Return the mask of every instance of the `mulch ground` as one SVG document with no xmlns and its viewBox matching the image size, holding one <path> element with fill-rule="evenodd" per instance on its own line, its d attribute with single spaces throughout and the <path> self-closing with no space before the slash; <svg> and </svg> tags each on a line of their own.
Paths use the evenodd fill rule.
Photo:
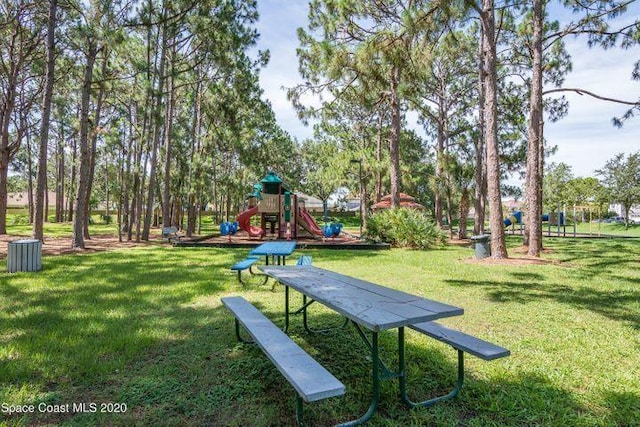
<svg viewBox="0 0 640 427">
<path fill-rule="evenodd" d="M 68 237 L 52 238 L 54 237 L 45 237 L 42 248 L 42 254 L 46 256 L 76 253 L 81 253 L 102 251 L 140 246 L 156 245 L 162 243 L 161 235 L 152 236 L 150 241 L 146 242 L 125 241 L 120 242 L 117 236 L 113 235 L 97 235 L 90 238 L 92 239 L 85 239 L 85 249 L 77 249 L 72 247 L 72 239 Z M 0 235 L 0 258 L 6 258 L 8 245 L 8 242 L 23 239 L 30 239 L 30 236 L 7 235 Z"/>
</svg>

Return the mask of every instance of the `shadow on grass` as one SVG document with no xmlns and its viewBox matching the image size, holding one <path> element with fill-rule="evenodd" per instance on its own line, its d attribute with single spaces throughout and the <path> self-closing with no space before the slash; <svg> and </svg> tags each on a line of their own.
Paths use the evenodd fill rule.
<svg viewBox="0 0 640 427">
<path fill-rule="evenodd" d="M 542 278 L 535 274 L 519 273 L 513 275 L 518 281 L 472 280 L 448 280 L 444 282 L 457 287 L 482 287 L 487 289 L 487 297 L 496 302 L 514 302 L 525 304 L 543 300 L 551 300 L 556 302 L 573 306 L 580 309 L 589 310 L 614 320 L 626 322 L 636 329 L 640 329 L 640 313 L 633 308 L 640 300 L 640 290 L 600 290 L 584 287 L 576 288 L 560 284 L 554 284 L 546 281 L 542 284 Z"/>
<path fill-rule="evenodd" d="M 130 251 L 46 258 L 47 270 L 36 274 L 0 275 L 1 303 L 0 342 L 5 349 L 0 354 L 0 401 L 9 404 L 52 404 L 67 405 L 68 412 L 38 411 L 24 418 L 18 415 L 9 418 L 10 423 L 33 425 L 81 420 L 86 417 L 107 417 L 115 414 L 86 414 L 70 413 L 73 403 L 125 402 L 131 408 L 138 406 L 134 392 L 126 393 L 122 386 L 132 372 L 132 368 L 140 359 L 150 366 L 158 366 L 158 362 L 179 347 L 192 351 L 209 352 L 192 340 L 193 335 L 210 326 L 212 312 L 209 308 L 194 305 L 194 301 L 225 289 L 229 277 L 211 273 L 223 268 L 224 257 L 209 258 L 204 252 L 191 255 L 188 260 L 177 262 L 175 252 L 165 249 L 142 255 Z M 174 382 L 181 383 L 180 378 L 166 372 L 156 372 L 156 380 L 147 383 L 155 394 L 165 386 L 165 404 L 169 404 Z M 183 370 L 173 355 L 173 370 Z M 29 402 L 19 401 L 26 396 L 33 396 Z M 192 365 L 188 361 L 191 356 L 185 356 L 185 366 Z M 32 278 L 37 284 L 25 285 Z M 210 341 L 200 336 L 203 344 Z"/>
<path fill-rule="evenodd" d="M 141 257 L 129 251 L 47 259 L 48 282 L 35 290 L 21 287 L 28 275 L 1 276 L 0 343 L 12 347 L 0 360 L 0 402 L 31 403 L 126 403 L 125 413 L 39 413 L 5 418 L 8 425 L 88 425 L 283 426 L 295 424 L 294 391 L 257 347 L 236 343 L 232 316 L 219 304 L 220 295 L 230 291 L 243 293 L 232 274 L 224 275 L 237 253 L 195 250 L 184 260 L 182 250 L 156 249 Z M 570 392 L 558 387 L 545 378 L 525 371 L 507 372 L 483 380 L 469 363 L 465 385 L 458 399 L 432 408 L 409 410 L 397 399 L 397 380 L 384 382 L 381 407 L 369 425 L 579 425 L 579 416 L 587 416 L 594 425 L 600 415 L 581 405 Z M 309 420 L 320 426 L 358 417 L 366 410 L 370 394 L 370 361 L 367 351 L 351 327 L 334 334 L 309 335 L 302 329 L 300 317 L 293 317 L 290 336 L 347 385 L 346 396 L 304 406 Z M 442 345 L 407 345 L 411 397 L 422 398 L 448 391 L 455 381 L 455 353 Z M 284 324 L 282 289 L 251 287 L 256 305 L 278 324 Z M 612 406 L 604 421 L 623 424 L 624 413 L 637 413 L 638 395 L 611 392 L 602 398 Z M 395 332 L 380 334 L 384 358 L 393 361 L 396 356 Z M 334 325 L 340 321 L 336 314 L 313 307 L 313 325 Z M 534 288 L 539 277 L 529 274 L 519 276 L 520 286 Z M 526 302 L 539 297 L 540 288 L 524 295 Z M 497 285 L 496 292 L 509 290 L 506 283 Z M 496 286 L 487 282 L 468 282 L 477 286 Z"/>
<path fill-rule="evenodd" d="M 13 327 L 40 328 L 46 337 L 55 328 L 61 328 L 71 337 L 78 337 L 83 346 L 61 341 L 58 346 L 41 348 L 37 339 L 32 344 L 26 336 L 17 338 L 21 352 L 46 353 L 48 363 L 63 365 L 82 350 L 104 365 L 106 356 L 117 357 L 118 361 L 105 370 L 68 366 L 46 378 L 47 382 L 36 398 L 23 403 L 125 403 L 128 409 L 122 413 L 36 413 L 27 417 L 8 417 L 8 425 L 85 425 L 284 426 L 295 425 L 294 390 L 256 346 L 236 343 L 232 316 L 219 303 L 220 293 L 231 288 L 214 277 L 206 289 L 184 286 L 174 279 L 178 295 L 153 299 L 154 294 L 134 289 L 154 282 L 157 271 L 139 283 L 101 285 L 112 297 L 118 295 L 111 286 L 122 286 L 133 293 L 122 319 L 102 318 L 102 331 L 85 337 L 86 326 L 101 319 L 68 319 L 59 296 L 50 295 L 52 307 L 38 316 L 38 327 L 17 319 Z M 544 377 L 527 372 L 503 373 L 484 380 L 474 374 L 473 363 L 468 363 L 465 386 L 457 399 L 431 408 L 409 410 L 397 398 L 397 380 L 383 382 L 381 406 L 369 425 L 393 425 L 577 425 L 582 416 L 594 420 L 602 416 L 579 404 L 570 392 L 556 386 Z M 370 363 L 369 352 L 351 327 L 327 334 L 308 335 L 303 329 L 300 316 L 294 316 L 290 336 L 347 386 L 346 396 L 305 405 L 306 418 L 315 425 L 329 425 L 360 416 L 367 408 L 370 397 Z M 409 387 L 411 398 L 426 398 L 447 392 L 454 384 L 456 372 L 455 352 L 436 342 L 407 345 Z M 611 409 L 604 422 L 618 422 L 626 409 L 638 407 L 638 396 L 610 393 L 606 397 Z M 275 296 L 267 289 L 253 296 L 254 302 L 274 323 L 283 324 L 284 312 L 260 301 Z M 382 357 L 392 365 L 396 359 L 396 335 L 394 331 L 381 333 Z M 311 321 L 319 327 L 339 324 L 340 317 L 320 307 L 313 307 Z M 124 342 L 134 347 L 127 356 L 125 347 L 100 349 L 104 334 L 124 334 Z M 29 381 L 39 382 L 37 370 L 27 370 L 18 378 L 3 381 L 2 385 L 19 388 Z M 68 291 L 73 302 L 87 302 L 88 290 Z M 103 299 L 97 301 L 101 315 L 119 306 Z M 14 289 L 14 296 L 41 298 L 40 304 L 47 303 L 46 296 L 23 294 Z M 157 267 L 152 263 L 147 268 L 152 272 L 168 260 L 160 255 Z M 142 331 L 158 329 L 156 336 L 149 336 Z M 509 365 L 501 360 L 488 363 Z M 55 339 L 64 339 L 61 332 Z M 161 286 L 173 286 L 168 281 Z M 284 299 L 280 292 L 275 297 Z"/>
<path fill-rule="evenodd" d="M 621 269 L 634 268 L 640 260 L 640 239 L 627 239 L 623 240 L 607 239 L 553 239 L 550 245 L 561 261 L 566 262 L 574 263 L 581 266 L 584 271 L 583 276 L 587 278 L 595 276 L 606 275 Z"/>
<path fill-rule="evenodd" d="M 577 425 L 586 417 L 592 421 L 600 418 L 603 414 L 593 413 L 566 389 L 559 387 L 543 376 L 521 371 L 511 375 L 499 375 L 491 379 L 478 379 L 473 372 L 475 363 L 467 363 L 465 386 L 460 395 L 454 400 L 428 408 L 408 409 L 398 398 L 398 380 L 383 381 L 381 403 L 369 425 L 499 425 L 510 426 L 533 425 Z M 371 394 L 371 361 L 369 351 L 351 327 L 331 333 L 310 335 L 303 330 L 300 317 L 294 317 L 290 334 L 298 342 L 324 366 L 345 384 L 347 391 L 344 396 L 313 405 L 306 405 L 307 419 L 317 425 L 330 425 L 359 417 L 367 410 Z M 455 385 L 456 371 L 455 352 L 442 344 L 426 345 L 407 344 L 409 392 L 411 398 L 420 399 L 446 394 Z M 267 359 L 257 348 L 245 345 L 237 347 L 236 356 L 241 359 L 248 358 L 244 363 L 250 364 L 252 357 L 256 363 L 243 379 L 249 381 L 265 377 L 261 389 L 252 391 L 262 393 L 262 404 L 270 408 L 280 408 L 283 425 L 292 425 L 293 409 L 293 390 L 271 365 L 262 363 Z M 382 333 L 380 338 L 382 357 L 393 370 L 397 355 L 396 331 Z M 333 313 L 323 313 L 321 309 L 313 315 L 313 324 L 319 327 L 339 324 L 339 316 Z M 280 312 L 264 312 L 271 318 L 282 321 Z M 504 361 L 482 362 L 478 363 L 504 364 Z M 614 410 L 606 419 L 615 419 Z M 240 363 L 238 358 L 228 363 Z M 252 425 L 272 425 L 267 422 Z M 638 397 L 630 403 L 635 406 Z"/>
</svg>

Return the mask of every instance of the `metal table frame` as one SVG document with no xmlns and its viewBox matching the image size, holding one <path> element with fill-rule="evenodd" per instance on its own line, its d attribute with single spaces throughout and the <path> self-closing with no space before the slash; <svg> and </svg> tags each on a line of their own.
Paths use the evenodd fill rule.
<svg viewBox="0 0 640 427">
<path fill-rule="evenodd" d="M 352 277 L 311 266 L 264 266 L 259 268 L 266 274 L 285 286 L 285 322 L 284 331 L 288 330 L 291 312 L 289 287 L 303 294 L 303 303 L 301 308 L 292 313 L 303 313 L 305 330 L 313 332 L 307 325 L 307 309 L 312 303 L 317 302 L 337 312 L 346 318 L 345 324 L 351 323 L 371 353 L 372 367 L 372 393 L 370 405 L 365 413 L 359 418 L 340 424 L 340 426 L 353 426 L 365 423 L 374 415 L 380 400 L 381 381 L 395 379 L 399 380 L 400 397 L 409 407 L 422 406 L 430 406 L 440 401 L 454 397 L 458 392 L 461 385 L 459 381 L 454 390 L 449 394 L 420 402 L 412 402 L 408 397 L 406 388 L 405 327 L 409 325 L 451 316 L 462 315 L 464 311 L 460 308 L 430 300 Z M 398 329 L 398 365 L 396 370 L 389 369 L 380 358 L 379 334 L 382 330 Z M 366 331 L 370 332 L 370 339 Z"/>
</svg>

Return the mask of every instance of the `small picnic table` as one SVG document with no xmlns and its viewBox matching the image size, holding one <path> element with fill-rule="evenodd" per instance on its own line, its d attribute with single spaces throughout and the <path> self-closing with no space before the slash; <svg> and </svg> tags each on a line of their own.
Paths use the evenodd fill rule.
<svg viewBox="0 0 640 427">
<path fill-rule="evenodd" d="M 371 352 L 372 370 L 372 396 L 369 408 L 360 418 L 341 424 L 343 426 L 350 426 L 364 423 L 372 417 L 380 400 L 381 380 L 398 379 L 401 398 L 406 404 L 416 406 L 408 399 L 406 388 L 405 327 L 441 318 L 463 314 L 463 309 L 334 272 L 311 266 L 260 266 L 260 270 L 285 286 L 285 324 L 284 331 L 288 330 L 291 311 L 289 301 L 289 287 L 303 294 L 302 308 L 296 311 L 303 313 L 306 328 L 307 316 L 307 308 L 314 302 L 318 302 L 342 315 L 355 326 L 356 330 Z M 380 360 L 379 353 L 378 334 L 383 330 L 397 329 L 398 361 L 398 371 L 391 370 Z M 364 329 L 371 333 L 371 341 Z"/>
<path fill-rule="evenodd" d="M 269 266 L 269 258 L 276 257 L 277 265 L 285 265 L 287 256 L 291 255 L 296 247 L 296 241 L 272 241 L 261 244 L 249 252 L 253 255 L 265 256 L 265 264 Z"/>
</svg>

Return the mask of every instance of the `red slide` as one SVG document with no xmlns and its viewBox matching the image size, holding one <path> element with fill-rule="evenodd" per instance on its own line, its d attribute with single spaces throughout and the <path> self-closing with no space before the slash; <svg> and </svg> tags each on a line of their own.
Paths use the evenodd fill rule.
<svg viewBox="0 0 640 427">
<path fill-rule="evenodd" d="M 312 234 L 323 236 L 323 231 L 319 227 L 313 218 L 310 214 L 306 209 L 300 208 L 299 210 L 298 221 L 301 226 L 307 231 Z"/>
<path fill-rule="evenodd" d="M 259 227 L 253 226 L 250 224 L 252 216 L 256 215 L 258 212 L 258 205 L 248 210 L 242 212 L 237 216 L 237 220 L 240 228 L 248 233 L 250 237 L 261 237 L 263 234 L 263 230 Z"/>
</svg>

